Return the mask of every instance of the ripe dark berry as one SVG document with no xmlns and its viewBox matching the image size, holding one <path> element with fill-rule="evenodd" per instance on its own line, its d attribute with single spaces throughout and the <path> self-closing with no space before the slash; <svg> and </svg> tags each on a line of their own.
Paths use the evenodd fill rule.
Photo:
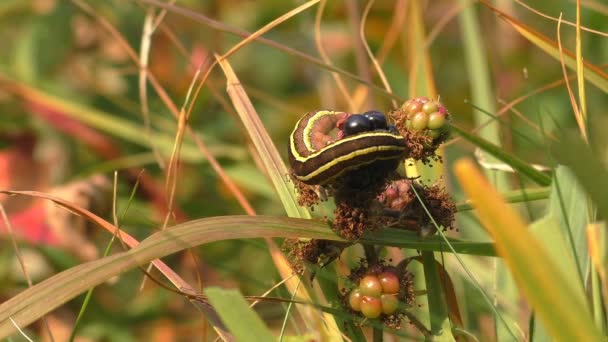
<svg viewBox="0 0 608 342">
<path fill-rule="evenodd" d="M 368 118 L 372 125 L 372 129 L 377 130 L 386 130 L 388 129 L 387 122 L 386 118 L 384 114 L 378 111 L 369 111 L 362 114 L 367 118 Z"/>
<path fill-rule="evenodd" d="M 348 135 L 352 135 L 363 132 L 370 131 L 372 130 L 372 124 L 370 120 L 364 116 L 357 114 L 352 114 L 346 121 L 344 125 L 344 131 L 348 137 Z"/>
</svg>

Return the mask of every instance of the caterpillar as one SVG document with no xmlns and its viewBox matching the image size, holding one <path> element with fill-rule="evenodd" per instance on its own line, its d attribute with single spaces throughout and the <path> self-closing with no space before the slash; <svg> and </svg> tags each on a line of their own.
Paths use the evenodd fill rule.
<svg viewBox="0 0 608 342">
<path fill-rule="evenodd" d="M 290 165 L 296 178 L 306 184 L 315 185 L 327 184 L 346 173 L 368 165 L 372 166 L 376 162 L 386 160 L 400 160 L 406 152 L 404 137 L 387 128 L 361 132 L 343 137 L 340 132 L 336 138 L 329 135 L 340 123 L 346 121 L 350 115 L 344 112 L 322 110 L 307 113 L 299 120 L 290 136 L 288 152 Z"/>
</svg>

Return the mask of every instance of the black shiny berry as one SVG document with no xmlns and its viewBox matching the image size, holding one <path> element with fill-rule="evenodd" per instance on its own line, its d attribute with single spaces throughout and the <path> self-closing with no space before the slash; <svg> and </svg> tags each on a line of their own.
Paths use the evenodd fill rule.
<svg viewBox="0 0 608 342">
<path fill-rule="evenodd" d="M 344 131 L 347 135 L 351 135 L 372 130 L 372 122 L 366 117 L 362 115 L 357 114 L 353 114 L 347 119 L 344 125 Z"/>
<path fill-rule="evenodd" d="M 387 122 L 385 115 L 381 112 L 377 111 L 369 111 L 362 114 L 367 118 L 368 118 L 372 125 L 372 129 L 375 130 L 384 130 L 388 129 Z"/>
</svg>

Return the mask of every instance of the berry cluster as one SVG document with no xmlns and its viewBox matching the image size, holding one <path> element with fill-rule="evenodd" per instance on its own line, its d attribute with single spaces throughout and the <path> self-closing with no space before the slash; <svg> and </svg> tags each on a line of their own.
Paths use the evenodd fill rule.
<svg viewBox="0 0 608 342">
<path fill-rule="evenodd" d="M 449 117 L 447 109 L 438 101 L 430 100 L 426 97 L 418 97 L 407 101 L 403 104 L 402 108 L 407 114 L 407 119 L 405 125 L 407 128 L 415 131 L 422 131 L 430 137 L 436 139 L 445 133 Z"/>
<path fill-rule="evenodd" d="M 365 318 L 378 318 L 381 314 L 390 315 L 394 314 L 397 310 L 399 306 L 399 299 L 397 298 L 400 288 L 400 282 L 396 272 L 389 270 L 385 270 L 378 274 L 370 273 L 365 275 L 361 278 L 357 287 L 351 291 L 348 297 L 348 302 L 351 309 L 362 313 Z"/>
</svg>

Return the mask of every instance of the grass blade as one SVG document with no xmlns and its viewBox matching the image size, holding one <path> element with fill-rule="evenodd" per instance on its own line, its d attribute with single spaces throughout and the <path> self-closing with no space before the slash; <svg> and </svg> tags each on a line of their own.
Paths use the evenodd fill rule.
<svg viewBox="0 0 608 342">
<path fill-rule="evenodd" d="M 537 316 L 553 337 L 565 341 L 602 341 L 603 337 L 594 325 L 592 318 L 585 302 L 568 284 L 561 271 L 535 237 L 529 232 L 520 216 L 511 208 L 504 203 L 496 191 L 482 175 L 476 166 L 469 160 L 459 160 L 455 166 L 455 173 L 464 190 L 476 204 L 478 217 L 484 226 L 494 238 L 499 255 L 503 257 L 515 280 L 535 311 Z"/>
<path fill-rule="evenodd" d="M 501 147 L 493 144 L 485 139 L 474 135 L 455 125 L 452 125 L 452 129 L 462 136 L 464 138 L 485 151 L 489 153 L 498 159 L 509 165 L 514 169 L 525 175 L 538 184 L 544 186 L 548 186 L 551 182 L 551 177 L 543 172 L 537 170 L 521 159 L 514 155 L 506 151 Z"/>
<path fill-rule="evenodd" d="M 12 317 L 21 327 L 25 327 L 49 312 L 90 288 L 98 285 L 115 276 L 141 265 L 185 249 L 216 241 L 235 239 L 268 237 L 299 238 L 312 238 L 339 241 L 343 241 L 323 222 L 314 220 L 261 216 L 223 216 L 190 221 L 153 234 L 131 250 L 76 266 L 53 276 L 25 291 L 0 304 L 0 338 L 4 338 L 17 330 L 7 318 Z M 408 234 L 400 230 L 387 229 L 363 237 L 359 242 L 423 250 L 439 251 L 445 248 L 445 243 L 436 239 L 420 240 L 416 233 Z M 492 243 L 475 243 L 453 240 L 452 244 L 457 251 L 478 253 L 484 255 L 493 255 Z"/>
<path fill-rule="evenodd" d="M 238 341 L 250 341 L 254 342 L 261 341 L 274 341 L 274 337 L 254 310 L 250 308 L 243 296 L 236 290 L 229 290 L 218 288 L 207 288 L 205 291 L 209 301 L 219 315 L 223 322 Z"/>
</svg>

